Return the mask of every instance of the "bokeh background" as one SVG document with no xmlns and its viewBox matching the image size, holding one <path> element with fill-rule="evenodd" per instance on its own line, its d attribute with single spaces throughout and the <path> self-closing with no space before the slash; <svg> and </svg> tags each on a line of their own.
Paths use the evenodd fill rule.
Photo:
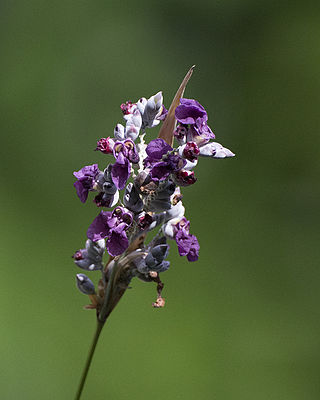
<svg viewBox="0 0 320 400">
<path fill-rule="evenodd" d="M 206 108 L 218 141 L 236 153 L 236 158 L 227 160 L 201 160 L 197 170 L 197 186 L 184 189 L 184 200 L 193 233 L 197 235 L 201 245 L 201 257 L 196 264 L 179 257 L 175 246 L 170 250 L 171 269 L 164 274 L 166 307 L 156 311 L 150 306 L 156 295 L 154 286 L 135 281 L 116 309 L 102 335 L 82 399 L 123 399 L 312 400 L 320 397 L 320 364 L 319 179 L 320 7 L 318 1 L 297 2 L 256 0 L 140 1 L 30 1 L 0 2 L 1 60 L 1 266 L 0 383 L 1 399 L 73 399 L 95 326 L 95 313 L 82 310 L 87 299 L 75 289 L 75 274 L 79 272 L 69 256 L 84 244 L 86 229 L 98 212 L 92 203 L 83 205 L 75 195 L 72 172 L 96 161 L 103 167 L 107 157 L 93 151 L 97 138 L 112 134 L 114 125 L 123 119 L 118 105 L 127 99 L 134 100 L 163 90 L 165 105 L 169 104 L 182 78 L 192 64 L 197 65 L 185 95 L 199 100 Z M 149 134 L 155 138 L 156 129 Z"/>
</svg>

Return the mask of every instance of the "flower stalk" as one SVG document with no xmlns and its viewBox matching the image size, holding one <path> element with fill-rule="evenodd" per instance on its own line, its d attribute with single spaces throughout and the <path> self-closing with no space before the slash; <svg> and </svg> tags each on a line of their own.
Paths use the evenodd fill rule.
<svg viewBox="0 0 320 400">
<path fill-rule="evenodd" d="M 81 397 L 82 392 L 85 384 L 89 369 L 90 368 L 94 353 L 101 333 L 104 323 L 98 320 L 97 322 L 96 329 L 94 336 L 88 355 L 82 374 L 78 388 L 76 393 L 75 400 L 79 400 Z"/>
</svg>

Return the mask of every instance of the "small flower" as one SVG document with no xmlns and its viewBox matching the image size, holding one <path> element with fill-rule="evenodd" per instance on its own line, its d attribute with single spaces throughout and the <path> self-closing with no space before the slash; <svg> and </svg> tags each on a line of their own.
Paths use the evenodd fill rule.
<svg viewBox="0 0 320 400">
<path fill-rule="evenodd" d="M 188 261 L 195 261 L 198 259 L 200 246 L 197 239 L 195 235 L 190 235 L 189 231 L 190 223 L 184 216 L 174 227 L 175 232 L 175 238 L 180 256 L 187 256 Z"/>
<path fill-rule="evenodd" d="M 171 201 L 171 197 L 175 190 L 176 186 L 173 181 L 169 179 L 160 183 L 158 189 L 146 199 L 145 204 L 145 208 L 149 211 L 158 213 L 166 211 L 171 209 L 172 207 Z"/>
<path fill-rule="evenodd" d="M 206 111 L 202 105 L 195 100 L 191 99 L 181 98 L 180 101 L 180 105 L 176 108 L 175 113 L 176 118 L 180 123 L 188 125 L 189 124 L 195 125 L 199 121 L 207 121 L 208 117 Z"/>
<path fill-rule="evenodd" d="M 164 155 L 173 150 L 171 146 L 166 143 L 163 139 L 157 139 L 151 141 L 150 142 L 146 148 L 146 152 L 147 156 L 144 161 L 145 166 L 151 165 L 156 162 L 160 161 Z"/>
<path fill-rule="evenodd" d="M 113 149 L 113 153 L 116 159 L 117 159 L 120 152 L 132 163 L 137 164 L 139 161 L 139 155 L 137 151 L 136 147 L 134 143 L 131 139 L 127 139 L 123 141 L 117 141 L 114 145 Z"/>
<path fill-rule="evenodd" d="M 163 157 L 163 161 L 158 162 L 153 165 L 150 171 L 150 175 L 153 181 L 162 181 L 167 179 L 172 173 L 177 172 L 181 169 L 186 165 L 186 161 L 176 154 L 170 154 Z"/>
<path fill-rule="evenodd" d="M 108 221 L 112 218 L 112 212 L 108 211 L 101 211 L 100 213 L 94 220 L 89 227 L 87 233 L 87 237 L 93 241 L 95 242 L 99 240 L 103 239 L 107 237 L 110 231 L 110 229 L 108 225 Z"/>
<path fill-rule="evenodd" d="M 131 224 L 133 219 L 132 214 L 127 210 L 122 207 L 116 207 L 112 212 L 108 212 L 101 211 L 99 215 L 97 216 L 89 227 L 87 233 L 88 238 L 94 241 L 100 240 L 106 238 L 106 247 L 110 255 L 115 256 L 122 254 L 129 245 L 127 236 L 126 235 L 126 231 Z"/>
<path fill-rule="evenodd" d="M 96 182 L 95 180 L 100 172 L 97 164 L 93 164 L 93 165 L 83 167 L 83 168 L 78 171 L 73 173 L 73 174 L 78 180 L 73 184 L 76 189 L 77 194 L 81 202 L 85 203 L 87 199 L 89 191 L 90 191 L 94 190 L 94 186 Z"/>
<path fill-rule="evenodd" d="M 104 154 L 112 154 L 113 152 L 114 140 L 109 137 L 107 138 L 102 138 L 97 142 L 97 146 L 95 150 L 98 151 L 102 152 Z"/>
<path fill-rule="evenodd" d="M 213 139 L 215 138 L 215 136 L 207 124 L 208 117 L 206 111 L 202 105 L 193 99 L 189 99 L 182 98 L 180 101 L 180 105 L 176 108 L 175 112 L 175 116 L 178 122 L 185 125 L 189 125 L 187 136 L 187 141 L 194 141 L 198 143 L 202 141 Z"/>
</svg>

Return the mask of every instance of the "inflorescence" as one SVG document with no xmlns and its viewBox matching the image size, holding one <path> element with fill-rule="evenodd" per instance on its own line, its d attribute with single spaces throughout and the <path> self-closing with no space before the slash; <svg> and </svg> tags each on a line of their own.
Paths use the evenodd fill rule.
<svg viewBox="0 0 320 400">
<path fill-rule="evenodd" d="M 161 307 L 165 304 L 161 294 L 163 285 L 158 275 L 167 270 L 170 264 L 167 260 L 169 249 L 168 238 L 176 242 L 180 256 L 185 256 L 192 262 L 198 259 L 200 247 L 196 236 L 190 233 L 190 221 L 186 219 L 180 187 L 186 187 L 194 184 L 197 179 L 193 171 L 201 157 L 219 158 L 234 157 L 233 152 L 214 141 L 215 136 L 207 123 L 207 113 L 203 106 L 193 99 L 181 98 L 174 112 L 175 122 L 171 136 L 172 140 L 164 140 L 161 136 L 145 144 L 146 131 L 164 122 L 169 114 L 163 104 L 162 91 L 147 99 L 142 97 L 135 103 L 128 101 L 121 105 L 125 124 L 116 124 L 113 138 L 109 137 L 98 140 L 96 149 L 112 160 L 104 170 L 100 170 L 97 164 L 86 166 L 73 173 L 77 180 L 74 184 L 79 199 L 85 204 L 90 192 L 95 192 L 94 203 L 101 211 L 88 228 L 85 248 L 77 251 L 73 256 L 76 265 L 86 271 L 99 271 L 102 275 L 96 289 L 91 280 L 84 273 L 77 274 L 77 285 L 80 291 L 90 297 L 91 304 L 85 307 L 96 309 L 99 321 L 104 322 L 127 288 L 132 278 L 137 277 L 147 282 L 156 282 L 158 294 L 154 307 Z M 147 242 L 147 234 L 156 229 L 158 230 L 151 241 Z M 103 259 L 105 253 L 109 255 L 109 259 L 104 266 Z M 173 146 L 173 136 L 177 144 Z"/>
</svg>

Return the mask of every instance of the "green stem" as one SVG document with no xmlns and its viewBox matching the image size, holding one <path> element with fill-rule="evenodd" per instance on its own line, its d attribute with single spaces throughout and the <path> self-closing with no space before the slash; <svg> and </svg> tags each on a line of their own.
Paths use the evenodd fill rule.
<svg viewBox="0 0 320 400">
<path fill-rule="evenodd" d="M 91 363 L 95 350 L 100 334 L 104 325 L 104 323 L 98 320 L 96 329 L 92 343 L 89 352 L 87 359 L 81 378 L 75 398 L 75 400 L 80 400 L 80 399 L 86 379 Z"/>
</svg>

